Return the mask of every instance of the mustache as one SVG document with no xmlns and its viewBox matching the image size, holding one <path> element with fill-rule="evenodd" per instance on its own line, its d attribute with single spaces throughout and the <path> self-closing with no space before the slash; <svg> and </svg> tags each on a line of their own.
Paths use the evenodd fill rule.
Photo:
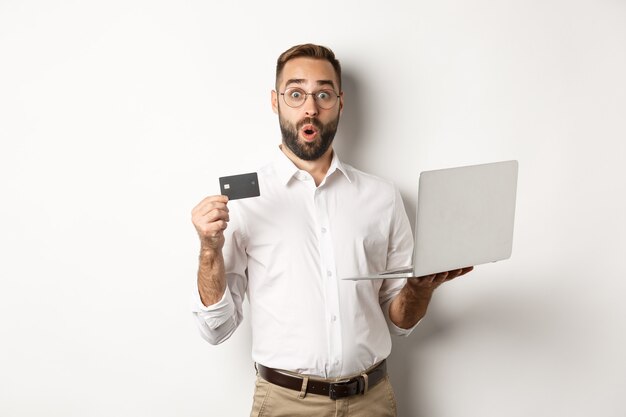
<svg viewBox="0 0 626 417">
<path fill-rule="evenodd" d="M 323 124 L 317 119 L 308 117 L 303 119 L 296 125 L 297 130 L 300 130 L 304 125 L 309 124 L 313 125 L 314 126 L 319 130 L 323 129 Z"/>
</svg>

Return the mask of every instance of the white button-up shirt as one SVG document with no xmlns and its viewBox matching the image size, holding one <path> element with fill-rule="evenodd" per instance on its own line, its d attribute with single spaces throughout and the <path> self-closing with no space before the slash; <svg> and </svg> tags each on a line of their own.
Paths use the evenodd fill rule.
<svg viewBox="0 0 626 417">
<path fill-rule="evenodd" d="M 407 335 L 411 330 L 400 329 L 389 320 L 388 311 L 391 302 L 405 284 L 404 280 L 373 280 L 347 281 L 339 278 L 364 275 L 410 265 L 413 251 L 413 239 L 410 226 L 399 192 L 391 183 L 341 163 L 335 155 L 325 178 L 318 187 L 307 172 L 299 170 L 281 151 L 275 161 L 258 172 L 261 197 L 229 201 L 230 221 L 225 232 L 224 259 L 228 287 L 222 299 L 216 304 L 205 307 L 200 300 L 197 289 L 193 296 L 193 312 L 202 336 L 212 344 L 220 343 L 229 337 L 242 321 L 242 303 L 246 294 L 249 300 L 252 332 L 252 359 L 265 366 L 329 378 L 358 373 L 387 357 L 391 350 L 390 334 Z"/>
</svg>

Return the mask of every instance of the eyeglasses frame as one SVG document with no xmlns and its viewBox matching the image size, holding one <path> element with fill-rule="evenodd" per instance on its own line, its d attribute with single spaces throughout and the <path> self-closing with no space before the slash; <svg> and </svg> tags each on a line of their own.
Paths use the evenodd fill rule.
<svg viewBox="0 0 626 417">
<path fill-rule="evenodd" d="M 284 104 L 291 108 L 299 108 L 303 106 L 308 98 L 308 96 L 312 96 L 316 104 L 321 108 L 325 110 L 329 110 L 333 108 L 337 103 L 342 96 L 332 89 L 323 89 L 313 92 L 307 92 L 301 88 L 297 87 L 290 87 L 283 92 L 278 94 L 283 97 Z M 305 96 L 304 102 L 298 106 L 292 106 L 287 102 L 285 98 L 285 94 L 290 90 L 294 90 L 296 89 L 302 91 Z M 317 100 L 316 95 L 321 92 L 332 92 L 336 97 L 335 101 L 331 107 L 327 108 L 320 106 Z"/>
</svg>

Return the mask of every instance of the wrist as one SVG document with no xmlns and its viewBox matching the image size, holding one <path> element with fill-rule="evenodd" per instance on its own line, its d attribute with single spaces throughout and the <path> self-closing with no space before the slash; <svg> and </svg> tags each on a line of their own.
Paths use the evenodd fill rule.
<svg viewBox="0 0 626 417">
<path fill-rule="evenodd" d="M 215 248 L 210 246 L 206 246 L 202 245 L 200 249 L 199 256 L 199 261 L 201 265 L 214 265 L 217 263 L 223 263 L 223 256 L 221 248 Z"/>
<path fill-rule="evenodd" d="M 201 241 L 200 250 L 200 254 L 203 255 L 220 255 L 222 252 L 222 247 L 218 245 L 216 245 L 212 242 Z"/>
</svg>

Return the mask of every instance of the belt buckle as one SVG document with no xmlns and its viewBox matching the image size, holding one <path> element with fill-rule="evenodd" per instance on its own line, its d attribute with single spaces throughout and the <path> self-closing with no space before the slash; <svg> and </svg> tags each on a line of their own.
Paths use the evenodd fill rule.
<svg viewBox="0 0 626 417">
<path fill-rule="evenodd" d="M 339 398 L 343 398 L 354 394 L 349 393 L 340 393 L 336 391 L 336 387 L 347 387 L 353 385 L 351 384 L 356 384 L 356 394 L 360 393 L 364 388 L 364 381 L 362 377 L 358 377 L 352 380 L 344 380 L 329 384 L 329 395 L 330 399 L 335 400 Z"/>
</svg>

